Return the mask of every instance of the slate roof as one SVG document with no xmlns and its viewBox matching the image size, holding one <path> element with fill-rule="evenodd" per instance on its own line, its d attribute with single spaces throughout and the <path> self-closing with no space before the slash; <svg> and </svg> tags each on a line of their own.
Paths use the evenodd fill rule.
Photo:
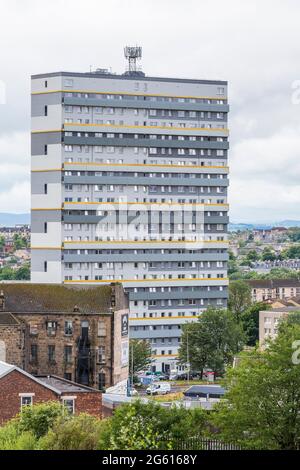
<svg viewBox="0 0 300 470">
<path fill-rule="evenodd" d="M 59 395 L 66 392 L 75 393 L 92 392 L 96 392 L 101 393 L 96 389 L 95 389 L 73 382 L 67 380 L 56 376 L 34 376 L 14 365 L 10 364 L 0 361 L 0 379 L 10 373 L 16 371 L 45 387 L 53 391 Z"/>
<path fill-rule="evenodd" d="M 56 284 L 11 283 L 0 283 L 0 292 L 3 291 L 5 299 L 5 312 L 18 313 L 52 313 L 59 312 L 68 313 L 73 312 L 76 305 L 79 309 L 79 313 L 104 313 L 110 311 L 111 293 L 112 289 L 110 285 L 96 286 L 67 286 Z"/>
<path fill-rule="evenodd" d="M 250 287 L 255 288 L 268 288 L 273 289 L 271 288 L 288 287 L 296 287 L 300 288 L 300 281 L 296 279 L 284 279 L 268 280 L 264 279 L 262 280 L 246 280 L 246 281 Z"/>
<path fill-rule="evenodd" d="M 78 392 L 99 391 L 90 387 L 79 384 L 76 383 L 57 376 L 47 375 L 49 376 L 35 376 L 36 378 L 46 386 L 50 386 L 58 390 L 63 393 L 67 392 L 74 393 Z"/>
</svg>

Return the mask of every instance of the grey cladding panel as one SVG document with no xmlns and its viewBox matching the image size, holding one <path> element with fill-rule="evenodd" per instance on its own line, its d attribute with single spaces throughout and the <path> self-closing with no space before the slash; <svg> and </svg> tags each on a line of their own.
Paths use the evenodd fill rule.
<svg viewBox="0 0 300 470">
<path fill-rule="evenodd" d="M 44 151 L 45 145 L 57 144 L 61 143 L 62 139 L 62 132 L 42 132 L 40 133 L 32 133 L 31 136 L 31 155 L 43 155 Z"/>
<path fill-rule="evenodd" d="M 31 97 L 31 117 L 33 117 L 44 116 L 44 109 L 46 105 L 57 105 L 61 103 L 62 101 L 62 93 L 57 92 L 59 93 L 49 93 L 33 95 Z"/>
</svg>

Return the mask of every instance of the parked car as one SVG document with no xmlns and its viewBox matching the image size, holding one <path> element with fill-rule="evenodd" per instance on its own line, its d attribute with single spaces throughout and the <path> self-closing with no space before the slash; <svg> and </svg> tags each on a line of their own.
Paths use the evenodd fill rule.
<svg viewBox="0 0 300 470">
<path fill-rule="evenodd" d="M 157 383 L 154 383 L 149 386 L 146 390 L 146 393 L 149 395 L 157 395 L 161 394 L 161 395 L 169 393 L 171 391 L 171 387 L 169 383 L 166 383 L 161 382 Z"/>
<path fill-rule="evenodd" d="M 177 374 L 170 379 L 173 380 L 191 380 L 198 379 L 200 378 L 200 374 L 196 372 L 190 372 L 189 374 L 185 372 L 186 373 L 181 373 Z"/>
<path fill-rule="evenodd" d="M 160 381 L 163 380 L 170 380 L 170 376 L 166 374 L 162 374 L 157 377 L 159 381 L 160 379 Z"/>
</svg>

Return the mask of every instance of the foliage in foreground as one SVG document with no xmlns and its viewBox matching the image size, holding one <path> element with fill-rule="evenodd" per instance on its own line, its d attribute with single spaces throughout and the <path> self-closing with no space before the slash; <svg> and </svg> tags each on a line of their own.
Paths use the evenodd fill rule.
<svg viewBox="0 0 300 470">
<path fill-rule="evenodd" d="M 182 408 L 165 409 L 156 402 L 144 404 L 137 400 L 131 404 L 124 405 L 117 409 L 113 417 L 104 420 L 85 414 L 80 414 L 76 416 L 71 415 L 60 405 L 56 403 L 48 403 L 27 408 L 18 416 L 0 428 L 0 450 L 89 450 L 132 449 L 159 449 L 172 448 L 174 440 L 187 438 L 204 432 L 206 424 L 206 413 L 201 410 L 189 411 Z"/>
<path fill-rule="evenodd" d="M 72 416 L 58 403 L 48 403 L 25 408 L 23 412 L 0 429 L 0 450 L 33 450 L 37 449 L 62 450 L 85 449 L 90 450 L 104 449 L 108 450 L 169 449 L 175 448 L 177 440 L 187 441 L 193 437 L 204 437 L 209 435 L 210 429 L 214 430 L 212 437 L 225 442 L 232 442 L 246 449 L 295 449 L 299 446 L 300 428 L 300 351 L 299 347 L 300 333 L 300 314 L 295 314 L 280 323 L 278 337 L 273 341 L 269 341 L 267 349 L 263 351 L 256 350 L 241 353 L 241 360 L 237 367 L 227 370 L 225 381 L 227 391 L 226 400 L 216 406 L 215 412 L 207 414 L 203 409 L 189 410 L 175 407 L 165 408 L 155 401 L 144 403 L 138 400 L 122 406 L 115 411 L 113 417 L 103 420 L 84 414 Z"/>
<path fill-rule="evenodd" d="M 163 449 L 172 448 L 174 440 L 179 439 L 186 439 L 194 436 L 204 434 L 206 427 L 206 412 L 200 409 L 192 410 L 188 410 L 174 407 L 168 408 L 164 408 L 157 403 L 151 402 L 144 404 L 138 400 L 133 403 L 124 405 L 117 409 L 110 423 L 110 449 L 130 450 L 143 449 Z"/>
</svg>

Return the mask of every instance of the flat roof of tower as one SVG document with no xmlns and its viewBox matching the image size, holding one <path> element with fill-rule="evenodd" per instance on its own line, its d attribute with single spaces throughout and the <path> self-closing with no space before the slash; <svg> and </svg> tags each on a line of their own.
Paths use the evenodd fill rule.
<svg viewBox="0 0 300 470">
<path fill-rule="evenodd" d="M 222 85 L 226 86 L 228 82 L 220 80 L 212 80 L 194 79 L 182 78 L 160 77 L 152 77 L 143 75 L 139 75 L 131 74 L 133 75 L 122 74 L 120 75 L 112 73 L 94 72 L 66 72 L 62 71 L 60 72 L 53 72 L 49 73 L 35 74 L 31 75 L 31 78 L 34 79 L 60 76 L 75 77 L 98 78 L 120 79 L 125 80 L 153 81 L 168 82 L 186 83 L 195 84 L 203 84 Z"/>
</svg>

